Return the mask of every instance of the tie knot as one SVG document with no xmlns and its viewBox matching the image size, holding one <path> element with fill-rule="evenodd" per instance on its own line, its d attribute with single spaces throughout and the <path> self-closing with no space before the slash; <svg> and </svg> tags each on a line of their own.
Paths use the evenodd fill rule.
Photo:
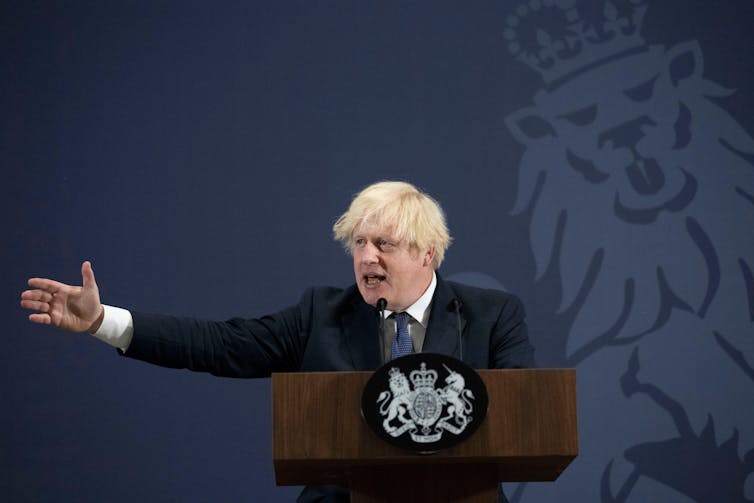
<svg viewBox="0 0 754 503">
<path fill-rule="evenodd" d="M 394 315 L 397 325 L 403 327 L 407 326 L 410 318 L 410 315 L 406 312 L 401 312 L 399 313 L 395 313 Z"/>
</svg>

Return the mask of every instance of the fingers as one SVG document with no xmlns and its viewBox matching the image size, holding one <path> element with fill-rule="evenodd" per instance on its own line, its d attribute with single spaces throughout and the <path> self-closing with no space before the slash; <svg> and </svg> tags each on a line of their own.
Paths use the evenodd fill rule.
<svg viewBox="0 0 754 503">
<path fill-rule="evenodd" d="M 47 324 L 47 325 L 51 324 L 51 319 L 50 315 L 46 314 L 34 313 L 36 314 L 30 314 L 28 318 L 30 321 L 35 323 L 42 324 Z"/>
<path fill-rule="evenodd" d="M 21 293 L 21 300 L 40 301 L 48 303 L 53 299 L 53 294 L 46 291 L 40 290 L 27 290 Z"/>
<path fill-rule="evenodd" d="M 49 303 L 45 302 L 36 301 L 28 300 L 21 300 L 21 306 L 26 309 L 37 311 L 44 313 L 48 313 L 50 309 Z"/>
<path fill-rule="evenodd" d="M 55 293 L 67 287 L 65 284 L 52 280 L 44 278 L 32 278 L 28 280 L 28 284 L 30 287 L 46 291 L 51 293 Z"/>
<path fill-rule="evenodd" d="M 53 299 L 53 295 L 45 291 L 39 290 L 28 290 L 21 293 L 21 306 L 26 309 L 37 311 L 41 313 L 48 313 L 50 310 L 50 303 Z"/>
</svg>

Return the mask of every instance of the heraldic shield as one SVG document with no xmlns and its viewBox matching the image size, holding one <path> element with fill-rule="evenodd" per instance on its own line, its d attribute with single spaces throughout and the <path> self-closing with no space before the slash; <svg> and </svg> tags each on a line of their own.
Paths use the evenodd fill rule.
<svg viewBox="0 0 754 503">
<path fill-rule="evenodd" d="M 405 449 L 421 453 L 431 453 L 457 444 L 470 436 L 480 426 L 487 412 L 488 398 L 486 387 L 477 372 L 461 361 L 446 355 L 427 353 L 415 353 L 392 360 L 375 372 L 365 386 L 362 396 L 362 414 L 369 427 L 380 437 L 389 443 Z"/>
</svg>

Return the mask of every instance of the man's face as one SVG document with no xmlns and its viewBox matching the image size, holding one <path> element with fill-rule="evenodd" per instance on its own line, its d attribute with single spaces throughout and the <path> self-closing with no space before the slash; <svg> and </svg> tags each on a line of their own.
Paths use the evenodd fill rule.
<svg viewBox="0 0 754 503">
<path fill-rule="evenodd" d="M 389 230 L 378 226 L 360 225 L 354 230 L 352 251 L 356 283 L 363 298 L 368 304 L 375 305 L 380 298 L 384 298 L 388 301 L 387 308 L 392 311 L 403 311 L 415 302 L 425 291 L 431 281 L 433 271 L 432 262 L 434 251 L 413 249 L 406 243 L 396 241 Z"/>
</svg>

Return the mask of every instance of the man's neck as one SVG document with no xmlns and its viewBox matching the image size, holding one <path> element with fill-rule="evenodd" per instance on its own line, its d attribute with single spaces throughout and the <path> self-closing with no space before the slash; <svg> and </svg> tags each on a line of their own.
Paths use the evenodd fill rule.
<svg viewBox="0 0 754 503">
<path fill-rule="evenodd" d="M 436 274 L 433 270 L 428 286 L 417 300 L 405 309 L 404 311 L 409 313 L 413 318 L 426 327 L 429 317 L 432 299 L 437 285 L 437 279 Z M 385 317 L 389 316 L 393 311 L 385 310 Z"/>
</svg>

